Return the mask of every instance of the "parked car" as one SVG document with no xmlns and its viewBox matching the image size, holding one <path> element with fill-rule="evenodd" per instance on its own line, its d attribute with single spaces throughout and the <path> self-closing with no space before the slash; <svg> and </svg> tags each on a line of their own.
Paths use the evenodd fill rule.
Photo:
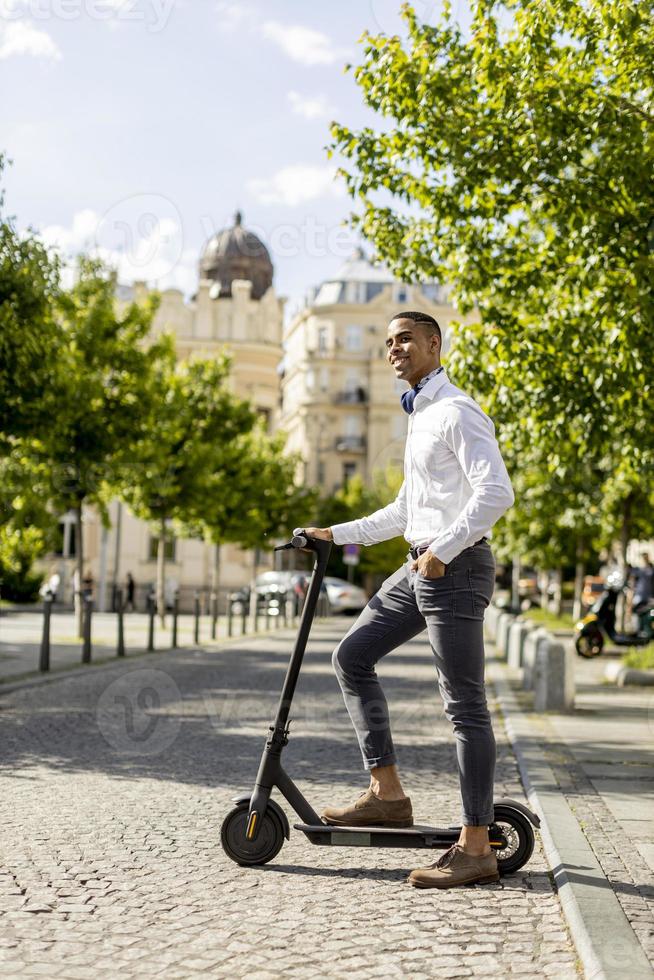
<svg viewBox="0 0 654 980">
<path fill-rule="evenodd" d="M 261 612 L 267 610 L 270 615 L 277 615 L 280 607 L 280 596 L 285 592 L 288 599 L 296 595 L 301 599 L 305 596 L 310 577 L 310 572 L 288 571 L 267 571 L 257 576 L 255 580 L 255 588 L 257 595 L 257 604 Z M 245 586 L 231 594 L 230 598 L 234 604 L 232 608 L 236 615 L 242 611 L 244 603 L 249 609 L 250 599 L 250 586 Z M 322 594 L 327 594 L 324 582 L 321 590 Z"/>
<path fill-rule="evenodd" d="M 336 613 L 347 612 L 359 612 L 367 605 L 368 599 L 367 595 L 362 588 L 337 577 L 326 577 L 324 581 L 329 599 L 332 612 Z"/>
</svg>

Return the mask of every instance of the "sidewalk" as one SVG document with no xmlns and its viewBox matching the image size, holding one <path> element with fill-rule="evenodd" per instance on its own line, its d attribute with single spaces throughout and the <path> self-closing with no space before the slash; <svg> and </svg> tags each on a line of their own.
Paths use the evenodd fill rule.
<svg viewBox="0 0 654 980">
<path fill-rule="evenodd" d="M 654 977 L 654 773 L 651 748 L 654 731 L 654 695 L 645 688 L 619 688 L 605 683 L 603 676 L 607 656 L 588 661 L 578 657 L 575 664 L 577 694 L 574 713 L 534 714 L 532 694 L 521 691 L 518 672 L 491 658 L 488 668 L 520 762 L 523 781 L 529 785 L 531 802 L 544 819 L 543 836 L 576 943 L 587 968 L 594 962 L 598 977 Z"/>
<path fill-rule="evenodd" d="M 42 608 L 31 611 L 3 610 L 0 616 L 0 685 L 38 673 L 43 619 Z M 81 666 L 82 640 L 77 637 L 77 621 L 74 613 L 52 610 L 50 642 L 50 673 Z M 115 613 L 92 613 L 92 663 L 101 663 L 116 657 L 117 641 L 117 617 Z M 146 652 L 148 637 L 148 615 L 130 612 L 124 615 L 124 637 L 126 656 L 141 655 Z M 165 629 L 155 617 L 154 642 L 155 652 L 170 650 L 172 645 L 172 614 L 167 613 Z M 185 613 L 178 618 L 178 647 L 188 648 L 194 645 L 194 616 Z M 207 614 L 200 617 L 200 642 L 211 646 L 211 619 Z M 220 616 L 217 623 L 217 643 L 227 642 L 227 616 Z M 233 639 L 240 638 L 242 627 L 240 617 L 233 617 Z M 261 615 L 259 619 L 260 628 L 265 627 L 265 616 Z M 270 627 L 275 629 L 275 622 L 271 616 Z"/>
</svg>

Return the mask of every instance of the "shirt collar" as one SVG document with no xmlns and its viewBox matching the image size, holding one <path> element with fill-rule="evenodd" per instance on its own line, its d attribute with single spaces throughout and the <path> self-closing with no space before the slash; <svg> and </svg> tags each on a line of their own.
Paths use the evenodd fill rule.
<svg viewBox="0 0 654 980">
<path fill-rule="evenodd" d="M 445 368 L 438 373 L 438 374 L 428 380 L 424 386 L 419 390 L 416 396 L 416 401 L 422 397 L 433 400 L 437 393 L 445 383 L 449 380 L 447 376 Z"/>
</svg>

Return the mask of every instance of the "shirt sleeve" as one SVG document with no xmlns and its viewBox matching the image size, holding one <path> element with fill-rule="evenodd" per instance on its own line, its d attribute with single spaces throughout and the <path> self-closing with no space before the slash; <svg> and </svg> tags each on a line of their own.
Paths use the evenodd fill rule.
<svg viewBox="0 0 654 980">
<path fill-rule="evenodd" d="M 473 544 L 488 531 L 514 502 L 514 495 L 509 476 L 498 446 L 492 421 L 474 404 L 469 404 L 453 406 L 444 422 L 443 435 L 446 443 L 454 454 L 473 492 L 459 516 L 450 526 L 441 530 L 430 544 L 430 549 L 443 563 L 448 564 L 463 550 Z"/>
<path fill-rule="evenodd" d="M 404 480 L 397 496 L 394 501 L 370 515 L 357 520 L 336 524 L 331 527 L 334 543 L 340 545 L 348 543 L 354 544 L 373 545 L 402 534 L 406 531 L 407 517 L 406 490 Z"/>
</svg>

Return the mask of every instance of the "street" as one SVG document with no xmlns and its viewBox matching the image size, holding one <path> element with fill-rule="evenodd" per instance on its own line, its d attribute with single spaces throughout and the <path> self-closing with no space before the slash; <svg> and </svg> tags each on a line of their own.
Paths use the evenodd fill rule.
<svg viewBox="0 0 654 980">
<path fill-rule="evenodd" d="M 219 827 L 235 793 L 249 790 L 283 677 L 293 632 L 285 630 L 261 639 L 248 638 L 222 649 L 157 654 L 7 692 L 0 696 L 2 860 L 0 875 L 0 971 L 9 978 L 36 975 L 77 978 L 104 976 L 379 977 L 556 976 L 564 980 L 577 976 L 575 956 L 538 838 L 534 857 L 519 874 L 490 885 L 441 892 L 413 890 L 404 882 L 409 869 L 436 859 L 430 852 L 317 848 L 295 831 L 272 865 L 243 870 L 223 856 Z M 292 716 L 294 721 L 284 764 L 316 808 L 348 802 L 366 786 L 359 755 L 330 663 L 330 652 L 352 621 L 335 619 L 314 627 Z M 403 774 L 413 800 L 416 821 L 446 824 L 459 821 L 453 739 L 439 703 L 429 647 L 418 637 L 388 659 L 380 669 L 389 698 Z M 498 756 L 496 794 L 525 799 L 500 717 L 495 716 Z"/>
</svg>

